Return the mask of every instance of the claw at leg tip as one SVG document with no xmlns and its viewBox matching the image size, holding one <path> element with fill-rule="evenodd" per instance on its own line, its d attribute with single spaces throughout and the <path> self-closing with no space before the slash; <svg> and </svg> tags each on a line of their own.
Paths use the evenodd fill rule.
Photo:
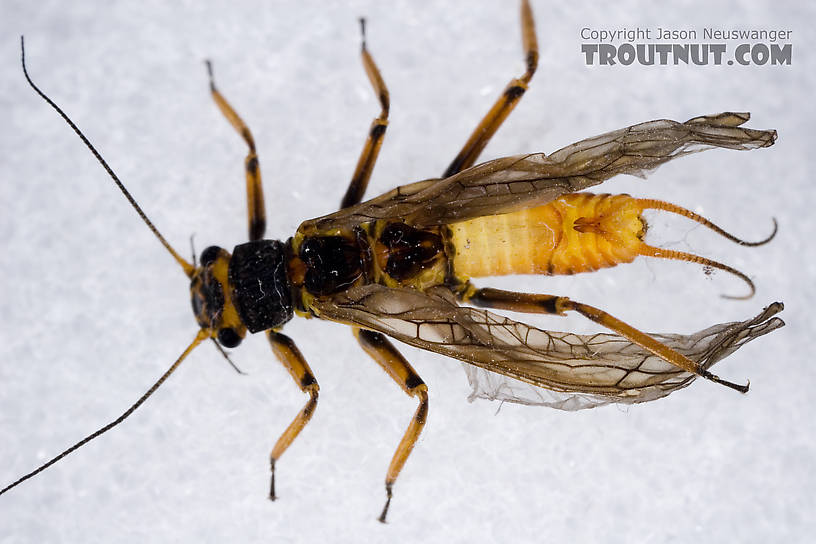
<svg viewBox="0 0 816 544">
<path fill-rule="evenodd" d="M 275 491 L 275 460 L 273 459 L 270 463 L 270 467 L 271 471 L 269 493 L 268 497 L 270 501 L 275 501 L 277 498 Z"/>
<path fill-rule="evenodd" d="M 392 489 L 390 485 L 386 485 L 387 499 L 382 512 L 378 519 L 381 523 L 386 524 L 386 518 L 392 497 Z"/>
</svg>

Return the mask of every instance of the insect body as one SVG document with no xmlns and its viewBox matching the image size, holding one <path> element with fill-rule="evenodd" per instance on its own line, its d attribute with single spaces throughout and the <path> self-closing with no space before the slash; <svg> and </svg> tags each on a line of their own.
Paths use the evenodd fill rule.
<svg viewBox="0 0 816 544">
<path fill-rule="evenodd" d="M 467 362 L 474 395 L 576 410 L 612 402 L 633 403 L 654 400 L 688 385 L 698 376 L 744 392 L 747 388 L 712 375 L 710 367 L 746 342 L 781 326 L 779 302 L 745 322 L 716 325 L 690 336 L 646 334 L 602 310 L 564 297 L 475 287 L 470 279 L 505 274 L 572 274 L 628 262 L 641 255 L 692 261 L 734 273 L 753 286 L 748 278 L 728 266 L 696 256 L 652 247 L 645 242 L 646 224 L 641 215 L 644 209 L 657 208 L 684 215 L 730 238 L 743 243 L 694 213 L 665 202 L 580 192 L 622 172 L 640 175 L 674 158 L 705 148 L 751 149 L 773 145 L 776 132 L 743 128 L 749 114 L 729 113 L 697 117 L 683 123 L 665 120 L 643 123 L 575 143 L 549 155 L 539 153 L 502 158 L 474 165 L 482 149 L 523 95 L 536 69 L 538 56 L 532 13 L 527 2 L 522 2 L 522 34 L 528 70 L 519 78 L 512 80 L 442 177 L 418 181 L 361 203 L 387 127 L 390 103 L 388 91 L 363 39 L 362 60 L 380 103 L 381 113 L 373 122 L 340 211 L 303 223 L 289 240 L 263 240 L 266 222 L 258 158 L 250 130 L 216 88 L 210 68 L 212 98 L 249 147 L 246 159 L 249 241 L 231 250 L 211 246 L 203 251 L 197 263 L 188 263 L 166 242 L 97 152 L 61 110 L 30 83 L 70 124 L 97 157 L 136 210 L 189 277 L 192 308 L 200 329 L 192 343 L 151 389 L 120 417 L 1 491 L 6 492 L 122 421 L 157 389 L 197 345 L 209 338 L 226 348 L 236 347 L 248 333 L 265 331 L 273 351 L 309 399 L 277 441 L 270 455 L 272 474 L 269 497 L 275 499 L 274 466 L 309 421 L 317 406 L 319 387 L 314 374 L 292 340 L 279 331 L 295 314 L 350 324 L 361 346 L 406 393 L 418 399 L 418 407 L 393 457 L 385 478 L 387 500 L 379 520 L 385 521 L 394 484 L 425 423 L 428 412 L 428 388 L 386 336 Z M 474 306 L 560 315 L 573 310 L 609 329 L 611 333 L 586 336 L 542 330 Z"/>
</svg>

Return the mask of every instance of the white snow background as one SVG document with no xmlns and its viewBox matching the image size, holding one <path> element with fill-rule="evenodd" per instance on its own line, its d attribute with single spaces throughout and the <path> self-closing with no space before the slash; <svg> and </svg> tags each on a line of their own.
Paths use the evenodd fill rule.
<svg viewBox="0 0 816 544">
<path fill-rule="evenodd" d="M 786 327 L 748 345 L 716 367 L 718 375 L 753 386 L 746 396 L 701 380 L 664 400 L 628 408 L 610 407 L 576 413 L 466 399 L 469 389 L 459 362 L 401 347 L 430 388 L 429 422 L 396 485 L 388 525 L 375 521 L 384 501 L 384 472 L 416 405 L 368 359 L 344 326 L 295 318 L 284 330 L 297 341 L 322 387 L 315 419 L 278 463 L 278 502 L 267 501 L 268 451 L 305 400 L 259 334 L 231 354 L 248 376 L 237 375 L 209 343 L 195 351 L 172 378 L 127 422 L 0 498 L 0 542 L 804 542 L 816 531 L 813 326 L 815 272 L 812 126 L 814 120 L 813 6 L 805 3 L 618 0 L 613 3 L 533 1 L 542 59 L 529 91 L 485 151 L 483 159 L 535 151 L 549 152 L 580 139 L 659 117 L 679 120 L 728 110 L 752 112 L 748 126 L 780 131 L 775 147 L 747 152 L 714 150 L 672 161 L 645 180 L 617 177 L 597 190 L 662 198 L 696 210 L 745 239 L 763 238 L 777 217 L 780 232 L 774 242 L 756 249 L 739 247 L 688 221 L 650 213 L 650 241 L 721 260 L 748 273 L 758 286 L 751 301 L 724 300 L 720 294 L 742 294 L 746 286 L 723 272 L 708 276 L 695 264 L 643 260 L 603 272 L 565 278 L 517 277 L 479 283 L 563 295 L 598 306 L 646 331 L 688 333 L 722 322 L 746 319 L 774 300 L 784 300 Z M 360 63 L 358 16 L 368 16 L 368 45 L 391 92 L 391 122 L 367 196 L 441 173 L 510 78 L 524 72 L 517 2 L 103 2 L 3 1 L 0 22 L 0 241 L 0 485 L 10 482 L 122 413 L 175 359 L 195 335 L 186 277 L 148 231 L 83 145 L 22 79 L 18 35 L 25 34 L 30 75 L 87 133 L 167 239 L 186 257 L 192 233 L 199 252 L 211 243 L 230 248 L 246 239 L 243 144 L 210 100 L 203 60 L 212 59 L 219 87 L 251 127 L 257 141 L 266 194 L 269 237 L 286 239 L 306 219 L 335 210 L 351 175 L 368 128 L 379 107 Z M 586 66 L 580 53 L 580 28 L 790 28 L 794 53 L 792 66 Z M 577 316 L 533 320 L 554 330 L 598 330 Z"/>
</svg>

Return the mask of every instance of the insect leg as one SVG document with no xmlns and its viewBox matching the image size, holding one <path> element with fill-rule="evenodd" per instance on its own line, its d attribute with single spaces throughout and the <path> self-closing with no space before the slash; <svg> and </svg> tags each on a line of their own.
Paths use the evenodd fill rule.
<svg viewBox="0 0 816 544">
<path fill-rule="evenodd" d="M 491 138 L 518 103 L 525 92 L 536 70 L 538 62 L 538 48 L 533 16 L 528 0 L 522 0 L 521 11 L 522 44 L 524 48 L 527 68 L 525 73 L 519 78 L 512 79 L 494 104 L 475 129 L 459 153 L 446 170 L 443 177 L 449 177 L 473 165 Z"/>
<path fill-rule="evenodd" d="M 355 170 L 346 193 L 341 202 L 341 209 L 357 204 L 361 201 L 364 194 L 380 150 L 388 123 L 388 118 L 390 103 L 389 93 L 376 64 L 366 47 L 365 28 L 365 19 L 360 19 L 362 42 L 362 59 L 364 67 L 381 106 L 381 114 L 373 120 L 363 149 L 361 153 Z"/>
<path fill-rule="evenodd" d="M 385 523 L 388 510 L 392 496 L 392 488 L 398 476 L 413 448 L 427 420 L 428 408 L 428 398 L 427 387 L 411 366 L 390 342 L 381 333 L 355 328 L 354 333 L 363 349 L 374 359 L 403 390 L 407 394 L 418 398 L 419 404 L 409 425 L 392 458 L 386 477 L 385 483 L 387 499 L 378 521 Z"/>
<path fill-rule="evenodd" d="M 270 466 L 271 470 L 269 499 L 275 500 L 275 463 L 296 438 L 310 420 L 317 406 L 319 386 L 309 366 L 301 353 L 291 338 L 283 334 L 268 330 L 267 335 L 274 353 L 287 370 L 303 392 L 308 393 L 310 397 L 302 409 L 279 438 L 270 454 Z"/>
<path fill-rule="evenodd" d="M 250 149 L 245 160 L 248 215 L 248 228 L 250 241 L 262 239 L 265 231 L 266 223 L 262 183 L 258 159 L 256 152 L 254 139 L 248 127 L 217 89 L 215 86 L 211 61 L 206 61 L 208 71 L 211 93 L 214 100 L 224 116 L 243 138 Z"/>
<path fill-rule="evenodd" d="M 722 379 L 703 368 L 690 359 L 628 324 L 618 319 L 604 311 L 583 303 L 573 301 L 566 297 L 550 295 L 520 293 L 489 288 L 479 289 L 470 288 L 463 296 L 463 300 L 478 306 L 503 309 L 513 311 L 529 313 L 541 313 L 563 315 L 568 311 L 576 311 L 591 320 L 613 331 L 657 356 L 683 370 L 744 393 L 748 391 L 748 385 L 736 384 Z"/>
</svg>

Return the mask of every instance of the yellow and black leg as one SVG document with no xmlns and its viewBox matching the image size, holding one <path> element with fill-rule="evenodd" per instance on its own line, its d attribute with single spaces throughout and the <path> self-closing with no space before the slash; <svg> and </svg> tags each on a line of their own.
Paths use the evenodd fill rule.
<svg viewBox="0 0 816 544">
<path fill-rule="evenodd" d="M 589 305 L 573 301 L 566 297 L 549 295 L 520 293 L 489 288 L 477 289 L 470 287 L 461 298 L 465 301 L 478 306 L 528 313 L 541 313 L 563 315 L 568 311 L 574 311 L 615 332 L 664 360 L 688 372 L 744 393 L 748 391 L 748 385 L 742 385 L 724 380 L 702 368 L 698 364 L 639 330 L 618 319 L 604 311 Z"/>
<path fill-rule="evenodd" d="M 373 120 L 363 149 L 360 156 L 354 173 L 346 193 L 341 202 L 341 209 L 357 204 L 361 201 L 366 189 L 383 141 L 387 126 L 390 103 L 389 93 L 376 64 L 366 48 L 365 19 L 360 19 L 362 42 L 361 51 L 363 64 L 369 79 L 381 105 L 381 114 Z"/>
<path fill-rule="evenodd" d="M 310 398 L 298 414 L 278 439 L 270 455 L 270 463 L 271 473 L 269 499 L 275 501 L 275 468 L 276 462 L 300 433 L 312 417 L 317 405 L 319 386 L 309 366 L 301 353 L 291 338 L 283 334 L 268 330 L 267 335 L 272 348 L 276 356 L 287 370 L 303 392 L 308 394 Z"/>
<path fill-rule="evenodd" d="M 428 408 L 428 390 L 426 385 L 410 365 L 385 336 L 376 332 L 355 328 L 354 333 L 362 347 L 409 396 L 418 398 L 419 404 L 407 429 L 395 452 L 388 469 L 385 481 L 387 500 L 378 520 L 385 523 L 392 496 L 393 486 L 398 476 L 413 448 L 427 420 Z"/>
<path fill-rule="evenodd" d="M 526 72 L 519 78 L 512 79 L 494 104 L 473 132 L 459 153 L 444 173 L 443 177 L 449 177 L 473 165 L 491 138 L 518 103 L 525 92 L 536 70 L 538 62 L 538 48 L 533 16 L 528 0 L 522 0 L 521 11 L 522 44 L 525 52 L 526 66 Z"/>
<path fill-rule="evenodd" d="M 212 96 L 218 107 L 229 122 L 238 132 L 248 145 L 249 149 L 245 162 L 248 215 L 248 229 L 250 241 L 262 239 L 265 231 L 266 223 L 262 184 L 260 170 L 253 137 L 248 127 L 217 89 L 214 82 L 211 62 L 206 61 Z"/>
</svg>

